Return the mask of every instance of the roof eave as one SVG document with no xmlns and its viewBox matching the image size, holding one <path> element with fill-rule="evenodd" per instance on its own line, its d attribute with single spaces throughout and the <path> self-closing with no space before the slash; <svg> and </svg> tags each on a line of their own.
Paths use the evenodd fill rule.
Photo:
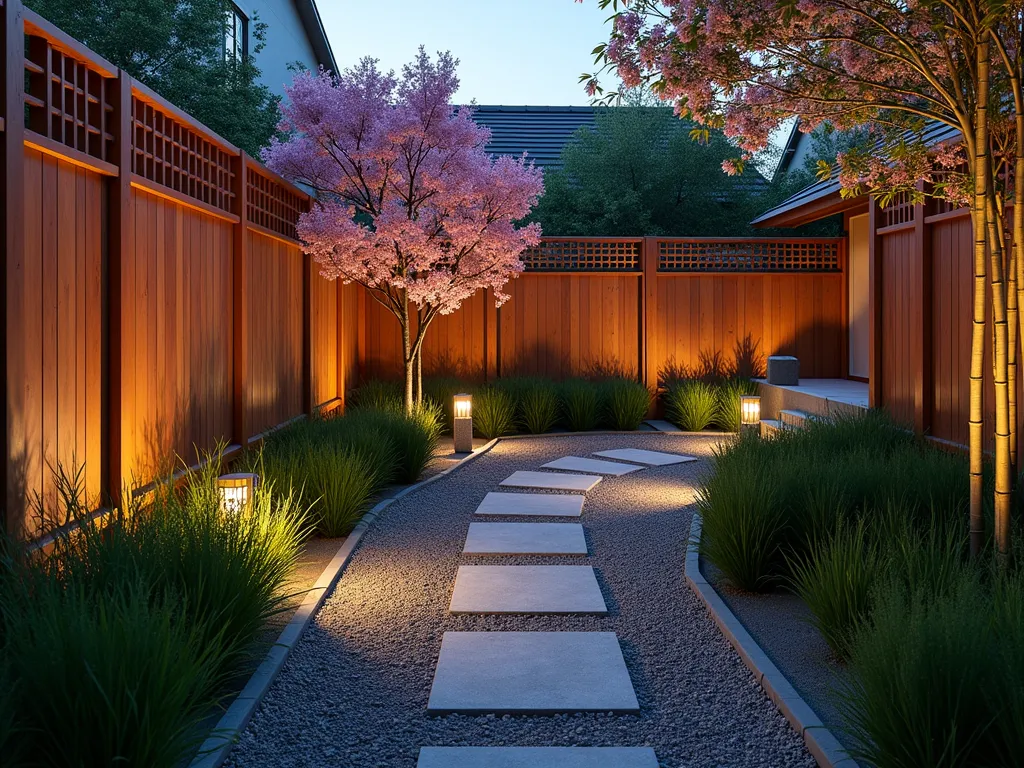
<svg viewBox="0 0 1024 768">
<path fill-rule="evenodd" d="M 331 46 L 326 34 L 315 0 L 294 0 L 305 32 L 312 46 L 319 64 L 333 73 L 338 73 L 338 67 Z"/>
<path fill-rule="evenodd" d="M 865 195 L 852 198 L 843 198 L 838 189 L 828 194 L 811 200 L 806 203 L 774 212 L 770 211 L 755 219 L 751 223 L 754 228 L 784 227 L 783 228 L 800 226 L 827 217 L 864 206 L 867 201 Z"/>
</svg>

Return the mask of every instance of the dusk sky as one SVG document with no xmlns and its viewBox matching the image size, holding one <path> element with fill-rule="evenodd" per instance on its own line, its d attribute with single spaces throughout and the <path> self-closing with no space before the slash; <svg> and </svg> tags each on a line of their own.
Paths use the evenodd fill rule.
<svg viewBox="0 0 1024 768">
<path fill-rule="evenodd" d="M 352 0 L 322 0 L 317 4 L 340 69 L 348 67 L 367 55 L 380 59 L 382 69 L 398 69 L 413 58 L 420 43 L 433 55 L 439 50 L 449 50 L 460 60 L 459 75 L 462 84 L 455 100 L 464 103 L 522 105 L 585 105 L 590 102 L 577 80 L 580 73 L 593 71 L 591 50 L 599 43 L 607 40 L 609 27 L 603 23 L 611 12 L 598 9 L 598 0 L 586 0 L 582 4 L 567 0 L 516 0 L 507 3 L 496 0 L 383 0 L 379 2 L 356 2 Z"/>
</svg>

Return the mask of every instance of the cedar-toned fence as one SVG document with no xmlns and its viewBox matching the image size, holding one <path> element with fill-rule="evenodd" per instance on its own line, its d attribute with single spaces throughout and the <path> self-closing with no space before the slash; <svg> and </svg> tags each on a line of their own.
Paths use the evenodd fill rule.
<svg viewBox="0 0 1024 768">
<path fill-rule="evenodd" d="M 321 278 L 296 241 L 295 224 L 309 197 L 14 0 L 0 0 L 3 14 L 2 51 L 5 63 L 0 118 L 2 143 L 5 290 L 4 379 L 5 394 L 4 465 L 5 506 L 13 529 L 33 533 L 25 499 L 53 495 L 50 468 L 81 466 L 90 503 L 115 500 L 126 485 L 144 485 L 168 469 L 163 463 L 175 455 L 194 461 L 196 449 L 211 450 L 222 440 L 237 449 L 268 429 L 315 409 L 339 404 L 355 379 L 356 290 Z"/>
<path fill-rule="evenodd" d="M 362 378 L 400 373 L 398 324 L 361 289 L 322 279 L 296 239 L 295 224 L 309 197 L 15 0 L 1 0 L 0 51 L 6 66 L 0 86 L 0 151 L 5 323 L 0 359 L 4 368 L 3 502 L 11 531 L 32 537 L 31 499 L 54 497 L 52 468 L 83 466 L 85 490 L 93 506 L 117 502 L 124 487 L 143 487 L 170 469 L 165 463 L 177 456 L 187 462 L 225 442 L 234 453 L 267 431 L 317 409 L 343 406 L 345 393 Z M 808 376 L 843 376 L 846 365 L 844 241 L 659 238 L 549 238 L 525 257 L 527 271 L 508 286 L 512 297 L 499 311 L 483 292 L 431 328 L 425 351 L 426 369 L 486 378 L 526 371 L 561 377 L 595 368 L 628 369 L 653 386 L 664 367 L 696 364 L 701 353 L 731 355 L 747 341 L 763 353 L 797 353 Z"/>
<path fill-rule="evenodd" d="M 653 389 L 664 371 L 699 364 L 701 355 L 720 354 L 726 363 L 742 362 L 754 345 L 760 355 L 793 354 L 801 358 L 802 374 L 808 377 L 845 377 L 847 370 L 846 239 L 647 238 L 545 238 L 540 247 L 525 255 L 526 271 L 505 288 L 512 298 L 497 310 L 491 295 L 477 294 L 454 314 L 434 320 L 424 344 L 424 373 L 464 375 L 480 380 L 515 374 L 539 374 L 560 378 L 596 370 L 624 370 L 636 374 Z M 401 342 L 397 320 L 370 298 L 363 295 L 357 354 L 362 375 L 389 377 L 401 374 Z"/>
</svg>

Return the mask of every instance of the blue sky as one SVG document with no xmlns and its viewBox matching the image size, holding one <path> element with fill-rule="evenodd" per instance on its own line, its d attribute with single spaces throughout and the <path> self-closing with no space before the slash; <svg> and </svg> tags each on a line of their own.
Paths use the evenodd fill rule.
<svg viewBox="0 0 1024 768">
<path fill-rule="evenodd" d="M 597 0 L 586 0 L 582 4 L 565 0 L 363 0 L 319 0 L 318 7 L 340 69 L 348 67 L 367 55 L 380 59 L 382 68 L 397 70 L 412 58 L 421 43 L 430 51 L 449 50 L 461 61 L 459 71 L 461 86 L 455 100 L 465 104 L 475 99 L 478 104 L 585 105 L 590 102 L 577 80 L 580 73 L 593 71 L 591 49 L 608 38 L 608 26 L 603 23 L 610 12 L 599 10 Z"/>
</svg>

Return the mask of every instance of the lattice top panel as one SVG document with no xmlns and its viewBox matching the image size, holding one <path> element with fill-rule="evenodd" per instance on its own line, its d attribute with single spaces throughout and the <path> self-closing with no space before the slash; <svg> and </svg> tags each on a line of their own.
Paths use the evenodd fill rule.
<svg viewBox="0 0 1024 768">
<path fill-rule="evenodd" d="M 911 199 L 910 193 L 901 193 L 894 198 L 886 207 L 880 210 L 882 227 L 893 226 L 913 222 L 915 207 Z"/>
<path fill-rule="evenodd" d="M 132 171 L 150 181 L 229 213 L 235 213 L 233 186 L 233 155 L 197 132 L 145 101 L 132 96 Z"/>
<path fill-rule="evenodd" d="M 306 210 L 307 206 L 305 199 L 289 189 L 278 181 L 262 174 L 251 167 L 247 169 L 246 200 L 246 209 L 248 221 L 288 238 L 297 239 L 296 226 L 299 215 Z"/>
<path fill-rule="evenodd" d="M 539 272 L 550 271 L 596 271 L 601 272 L 634 271 L 640 270 L 641 240 L 570 240 L 546 240 L 537 247 L 527 251 L 521 256 L 527 271 Z"/>
<path fill-rule="evenodd" d="M 114 141 L 112 121 L 112 97 L 115 92 L 116 80 L 105 76 L 87 61 L 77 59 L 56 48 L 44 37 L 29 33 L 26 37 L 25 69 L 26 73 L 26 128 L 65 146 L 106 162 L 113 162 Z"/>
<path fill-rule="evenodd" d="M 841 254 L 839 241 L 833 240 L 659 240 L 658 245 L 658 272 L 841 272 Z"/>
</svg>

